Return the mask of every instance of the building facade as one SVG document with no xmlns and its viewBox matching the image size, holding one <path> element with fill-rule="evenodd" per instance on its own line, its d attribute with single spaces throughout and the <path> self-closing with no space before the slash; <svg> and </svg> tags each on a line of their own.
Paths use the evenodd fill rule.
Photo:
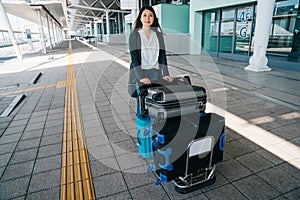
<svg viewBox="0 0 300 200">
<path fill-rule="evenodd" d="M 255 30 L 257 11 L 257 0 L 216 0 L 212 1 L 198 0 L 190 0 L 190 23 L 191 45 L 191 54 L 202 54 L 207 53 L 213 56 L 248 62 L 253 53 L 254 47 Z M 273 12 L 272 21 L 269 34 L 268 45 L 266 51 L 268 62 L 271 67 L 277 67 L 300 71 L 300 15 L 299 0 L 276 0 L 273 7 L 269 7 Z"/>
</svg>

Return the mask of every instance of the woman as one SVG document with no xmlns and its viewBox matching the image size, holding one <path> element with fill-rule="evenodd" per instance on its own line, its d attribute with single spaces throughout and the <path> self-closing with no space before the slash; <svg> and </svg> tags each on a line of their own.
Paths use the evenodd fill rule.
<svg viewBox="0 0 300 200">
<path fill-rule="evenodd" d="M 163 34 L 154 10 L 150 5 L 142 7 L 136 20 L 135 19 L 134 28 L 129 38 L 129 45 L 131 60 L 129 80 L 128 89 L 129 94 L 133 97 L 137 97 L 136 88 L 136 83 L 139 82 L 142 84 L 147 84 L 147 85 L 156 80 L 163 79 L 167 81 L 172 82 L 174 78 L 170 76 L 168 71 L 166 54 L 164 41 Z"/>
</svg>

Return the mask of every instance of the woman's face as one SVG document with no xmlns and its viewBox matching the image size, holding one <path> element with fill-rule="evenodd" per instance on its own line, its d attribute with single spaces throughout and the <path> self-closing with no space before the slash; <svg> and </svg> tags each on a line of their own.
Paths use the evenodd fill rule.
<svg viewBox="0 0 300 200">
<path fill-rule="evenodd" d="M 143 11 L 140 19 L 143 25 L 143 27 L 151 27 L 152 23 L 153 25 L 154 19 L 154 14 L 149 10 L 147 9 Z"/>
</svg>

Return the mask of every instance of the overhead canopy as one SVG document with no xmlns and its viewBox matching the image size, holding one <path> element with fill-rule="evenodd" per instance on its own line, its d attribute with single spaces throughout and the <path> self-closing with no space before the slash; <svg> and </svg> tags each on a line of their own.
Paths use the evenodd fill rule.
<svg viewBox="0 0 300 200">
<path fill-rule="evenodd" d="M 84 24 L 88 23 L 94 19 L 94 18 L 98 18 L 101 17 L 107 12 L 109 12 L 109 18 L 117 18 L 117 13 L 130 13 L 130 11 L 126 10 L 121 10 L 120 7 L 120 1 L 118 0 L 69 0 L 67 4 L 67 13 L 69 25 L 70 30 L 76 31 L 77 30 Z"/>
<path fill-rule="evenodd" d="M 110 19 L 117 18 L 116 13 L 130 13 L 130 11 L 120 9 L 120 0 L 37 0 L 39 1 L 31 0 L 20 0 L 16 1 L 6 0 L 2 0 L 2 3 L 7 12 L 11 14 L 22 18 L 32 22 L 37 23 L 37 19 L 36 14 L 34 9 L 37 5 L 42 7 L 42 15 L 46 17 L 46 14 L 54 19 L 60 27 L 65 28 L 69 30 L 74 31 L 78 30 L 82 25 L 91 22 L 94 18 L 98 18 L 104 16 L 108 11 Z"/>
<path fill-rule="evenodd" d="M 2 0 L 2 3 L 6 11 L 6 12 L 19 17 L 35 23 L 38 23 L 36 15 L 35 8 L 42 8 L 41 11 L 42 16 L 46 16 L 46 14 L 55 20 L 58 25 L 62 28 L 68 28 L 66 17 L 63 6 L 62 1 L 58 1 L 48 0 L 29 2 L 31 1 L 16 1 Z"/>
</svg>

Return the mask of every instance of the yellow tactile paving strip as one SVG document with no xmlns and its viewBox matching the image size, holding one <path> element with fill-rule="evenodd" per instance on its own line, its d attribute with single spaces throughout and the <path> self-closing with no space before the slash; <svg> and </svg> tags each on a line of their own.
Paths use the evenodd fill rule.
<svg viewBox="0 0 300 200">
<path fill-rule="evenodd" d="M 68 67 L 66 88 L 65 107 L 64 130 L 63 140 L 62 159 L 61 189 L 60 199 L 95 199 L 95 195 L 89 163 L 84 134 L 78 97 L 77 92 L 75 71 L 73 62 L 71 41 L 69 44 Z"/>
<path fill-rule="evenodd" d="M 45 89 L 54 87 L 58 88 L 65 87 L 66 85 L 66 81 L 59 81 L 55 84 L 51 84 L 42 86 L 40 86 L 30 88 L 22 89 L 24 90 L 19 90 L 8 92 L 0 93 L 0 96 L 4 96 L 9 95 L 21 93 L 28 92 L 36 90 Z"/>
</svg>

